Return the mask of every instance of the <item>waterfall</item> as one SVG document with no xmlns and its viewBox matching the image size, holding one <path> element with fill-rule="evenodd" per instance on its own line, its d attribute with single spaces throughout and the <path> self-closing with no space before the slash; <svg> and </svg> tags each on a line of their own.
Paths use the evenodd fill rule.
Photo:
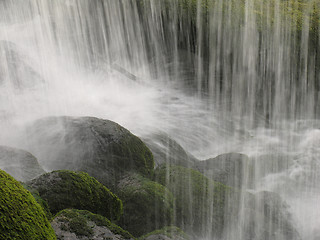
<svg viewBox="0 0 320 240">
<path fill-rule="evenodd" d="M 315 240 L 320 238 L 320 210 L 318 206 L 320 197 L 320 1 L 314 0 L 96 0 L 1 0 L 0 5 L 0 129 L 2 133 L 0 144 L 20 147 L 25 145 L 19 139 L 23 127 L 30 122 L 41 117 L 55 115 L 94 116 L 115 121 L 142 137 L 161 131 L 169 135 L 197 158 L 204 160 L 223 153 L 236 152 L 246 154 L 255 163 L 252 175 L 255 183 L 245 185 L 246 190 L 254 193 L 267 190 L 278 194 L 288 205 L 288 211 L 301 238 L 305 240 Z M 249 215 L 243 210 L 235 224 L 226 220 L 225 232 L 218 240 L 248 239 L 244 232 L 249 223 L 257 223 L 252 228 L 267 228 L 257 215 Z M 243 197 L 239 201 L 242 211 L 249 202 Z M 207 239 L 214 239 L 209 230 L 203 237 Z M 280 234 L 269 239 L 287 239 Z"/>
</svg>

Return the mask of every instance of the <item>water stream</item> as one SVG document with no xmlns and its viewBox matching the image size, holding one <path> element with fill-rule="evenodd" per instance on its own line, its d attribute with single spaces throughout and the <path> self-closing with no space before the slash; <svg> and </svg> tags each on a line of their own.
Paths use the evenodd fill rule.
<svg viewBox="0 0 320 240">
<path fill-rule="evenodd" d="M 167 133 L 196 157 L 203 160 L 223 153 L 234 152 L 244 153 L 257 162 L 254 169 L 256 182 L 249 190 L 255 192 L 266 190 L 279 193 L 286 202 L 302 240 L 320 240 L 320 165 L 320 41 L 319 0 L 269 0 L 222 0 L 208 1 L 109 0 L 1 0 L 0 5 L 0 131 L 0 144 L 21 147 L 25 144 L 18 139 L 24 126 L 34 120 L 48 115 L 94 116 L 115 121 L 141 137 L 160 131 Z M 226 239 L 246 239 L 237 230 Z M 248 221 L 247 216 L 243 216 L 241 221 Z"/>
</svg>

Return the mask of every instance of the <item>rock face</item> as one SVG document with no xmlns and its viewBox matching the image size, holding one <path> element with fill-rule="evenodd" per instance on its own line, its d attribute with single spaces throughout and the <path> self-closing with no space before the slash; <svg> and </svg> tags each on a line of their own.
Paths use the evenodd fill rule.
<svg viewBox="0 0 320 240">
<path fill-rule="evenodd" d="M 139 240 L 188 240 L 190 239 L 189 236 L 180 229 L 176 227 L 172 226 L 168 227 L 165 227 L 159 230 L 154 231 L 139 238 Z"/>
<path fill-rule="evenodd" d="M 131 174 L 121 180 L 119 184 L 117 193 L 123 202 L 124 210 L 123 217 L 119 220 L 119 225 L 137 237 L 157 229 L 171 224 L 173 215 L 173 197 L 170 191 L 165 187 L 156 182 L 154 182 L 137 174 Z"/>
<path fill-rule="evenodd" d="M 167 164 L 193 168 L 198 160 L 193 156 L 185 151 L 182 146 L 165 133 L 160 133 L 156 134 L 153 134 L 149 136 L 144 138 L 143 140 L 153 153 L 154 158 L 156 167 L 157 166 L 163 165 Z"/>
<path fill-rule="evenodd" d="M 106 218 L 102 217 L 104 216 L 94 214 L 88 211 L 72 209 L 67 209 L 58 213 L 55 217 L 51 224 L 58 238 L 58 239 L 65 240 L 69 239 L 76 240 L 90 240 L 88 239 L 103 240 L 109 239 L 118 240 L 133 240 L 133 236 L 128 232 L 124 230 L 118 226 L 112 223 Z"/>
<path fill-rule="evenodd" d="M 66 169 L 76 171 L 83 171 L 98 179 L 102 183 L 111 188 L 115 186 L 117 182 L 126 172 L 134 171 L 146 176 L 151 175 L 154 167 L 153 155 L 150 151 L 140 139 L 121 126 L 111 121 L 90 117 L 50 117 L 36 121 L 27 131 L 29 147 L 38 158 L 41 164 L 47 169 L 54 170 Z"/>
<path fill-rule="evenodd" d="M 85 173 L 81 172 L 78 173 L 70 171 L 61 170 L 45 174 L 27 183 L 28 185 L 37 190 L 42 198 L 47 201 L 52 213 L 55 214 L 61 210 L 68 208 L 73 208 L 85 210 L 100 214 L 113 220 L 119 219 L 122 212 L 122 201 L 108 189 L 92 177 Z"/>
<path fill-rule="evenodd" d="M 28 239 L 32 240 L 43 239 L 56 239 L 54 232 L 48 221 L 44 212 L 40 205 L 36 202 L 31 193 L 24 189 L 22 185 L 4 171 L 0 170 L 0 233 L 1 239 Z"/>
<path fill-rule="evenodd" d="M 249 159 L 246 155 L 238 153 L 228 153 L 217 156 L 216 158 L 212 158 L 204 161 L 199 161 L 196 166 L 198 170 L 210 179 L 224 184 L 230 186 L 240 188 L 245 184 L 251 184 L 252 177 L 249 170 Z"/>
<path fill-rule="evenodd" d="M 45 172 L 40 166 L 37 160 L 33 155 L 26 151 L 14 148 L 4 146 L 0 146 L 0 168 L 12 175 L 16 180 L 21 181 L 27 181 L 39 176 Z"/>
<path fill-rule="evenodd" d="M 223 230 L 225 203 L 225 198 L 232 189 L 222 184 L 214 182 L 195 170 L 177 166 L 167 166 L 156 170 L 155 178 L 160 183 L 167 187 L 172 193 L 175 199 L 174 205 L 175 205 L 174 213 L 175 217 L 173 224 L 179 227 L 188 234 L 192 235 L 194 234 L 199 237 L 208 238 L 219 237 Z"/>
</svg>

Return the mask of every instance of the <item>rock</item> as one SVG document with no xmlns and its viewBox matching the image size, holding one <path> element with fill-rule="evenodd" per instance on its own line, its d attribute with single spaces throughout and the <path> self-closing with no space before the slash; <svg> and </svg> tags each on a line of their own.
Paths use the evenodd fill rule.
<svg viewBox="0 0 320 240">
<path fill-rule="evenodd" d="M 38 191 L 41 197 L 47 201 L 52 213 L 55 214 L 61 210 L 68 208 L 73 208 L 90 211 L 104 216 L 112 220 L 116 220 L 119 219 L 122 212 L 122 203 L 120 199 L 108 189 L 100 183 L 94 178 L 83 172 L 75 172 L 63 170 L 47 173 L 27 183 L 27 184 Z"/>
<path fill-rule="evenodd" d="M 55 217 L 51 224 L 58 238 L 58 239 L 65 240 L 69 239 L 76 240 L 90 240 L 88 239 L 103 240 L 109 239 L 118 240 L 124 240 L 128 239 L 132 240 L 134 239 L 132 235 L 115 224 L 110 222 L 108 219 L 100 215 L 94 214 L 88 211 L 84 210 L 66 209 L 59 212 Z"/>
<path fill-rule="evenodd" d="M 248 185 L 252 184 L 252 176 L 250 173 L 249 164 L 250 160 L 246 155 L 238 153 L 225 153 L 227 154 L 222 154 L 214 158 L 209 159 L 204 161 L 199 161 L 196 166 L 197 169 L 207 177 L 215 181 L 220 182 L 226 185 L 239 188 L 243 187 L 243 185 Z"/>
<path fill-rule="evenodd" d="M 159 230 L 154 231 L 143 236 L 138 239 L 140 240 L 189 240 L 190 238 L 189 236 L 180 229 L 174 226 L 169 226 L 171 227 L 165 227 Z"/>
<path fill-rule="evenodd" d="M 167 187 L 172 193 L 175 199 L 174 208 L 175 221 L 172 223 L 179 227 L 188 234 L 197 236 L 197 238 L 210 238 L 219 237 L 224 228 L 224 218 L 225 200 L 230 191 L 231 193 L 233 189 L 222 184 L 214 182 L 195 170 L 177 166 L 167 166 L 156 169 L 155 177 L 157 181 Z"/>
<path fill-rule="evenodd" d="M 47 201 L 42 198 L 37 190 L 28 185 L 24 183 L 21 183 L 24 188 L 30 192 L 40 206 L 41 206 L 45 213 L 48 220 L 50 221 L 52 218 L 53 217 L 48 204 Z"/>
<path fill-rule="evenodd" d="M 28 239 L 32 240 L 43 239 L 56 239 L 54 232 L 41 206 L 36 202 L 31 193 L 24 189 L 21 184 L 4 171 L 0 170 L 0 227 L 1 239 Z"/>
<path fill-rule="evenodd" d="M 5 146 L 0 146 L 0 168 L 7 172 L 19 181 L 27 181 L 39 176 L 45 172 L 39 164 L 36 158 L 30 153 L 26 151 L 18 149 Z"/>
<path fill-rule="evenodd" d="M 193 167 L 198 160 L 193 156 L 185 151 L 179 143 L 178 143 L 168 135 L 164 133 L 158 133 L 156 134 L 152 134 L 147 137 L 143 138 L 143 140 L 153 153 L 156 167 L 157 166 L 165 164 L 176 165 L 186 167 Z"/>
<path fill-rule="evenodd" d="M 144 177 L 137 174 L 131 174 L 121 180 L 118 186 L 117 194 L 122 199 L 124 208 L 123 215 L 119 222 L 119 225 L 137 237 L 157 229 L 171 224 L 173 215 L 173 197 L 169 190 L 165 187 Z"/>
<path fill-rule="evenodd" d="M 90 117 L 49 117 L 36 121 L 27 131 L 27 135 L 29 146 L 44 167 L 53 170 L 66 169 L 76 171 L 83 171 L 98 179 L 103 184 L 112 189 L 122 177 L 122 176 L 131 171 L 139 173 L 145 176 L 151 176 L 154 168 L 154 163 L 152 153 L 140 139 L 121 126 L 111 121 Z"/>
</svg>

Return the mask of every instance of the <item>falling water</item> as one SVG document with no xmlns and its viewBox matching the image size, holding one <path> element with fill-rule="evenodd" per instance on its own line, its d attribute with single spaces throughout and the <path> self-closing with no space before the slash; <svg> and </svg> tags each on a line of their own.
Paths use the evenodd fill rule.
<svg viewBox="0 0 320 240">
<path fill-rule="evenodd" d="M 278 193 L 287 202 L 293 222 L 302 240 L 315 240 L 320 238 L 320 210 L 318 206 L 320 199 L 320 161 L 320 20 L 320 3 L 316 0 L 214 0 L 55 0 L 1 0 L 0 5 L 0 125 L 1 133 L 0 144 L 21 147 L 26 146 L 19 139 L 21 129 L 32 120 L 51 115 L 94 116 L 115 121 L 142 137 L 161 131 L 168 134 L 199 159 L 205 159 L 229 152 L 239 152 L 247 154 L 254 163 L 254 183 L 244 186 L 252 192 L 267 190 Z M 239 224 L 236 228 L 231 223 L 223 239 L 247 239 L 240 226 L 251 221 L 257 221 L 256 228 L 263 227 L 256 216 L 240 215 Z M 279 235 L 269 239 L 288 239 Z M 204 233 L 204 237 L 212 239 L 212 235 Z M 242 199 L 242 206 L 246 205 L 246 200 Z"/>
</svg>

